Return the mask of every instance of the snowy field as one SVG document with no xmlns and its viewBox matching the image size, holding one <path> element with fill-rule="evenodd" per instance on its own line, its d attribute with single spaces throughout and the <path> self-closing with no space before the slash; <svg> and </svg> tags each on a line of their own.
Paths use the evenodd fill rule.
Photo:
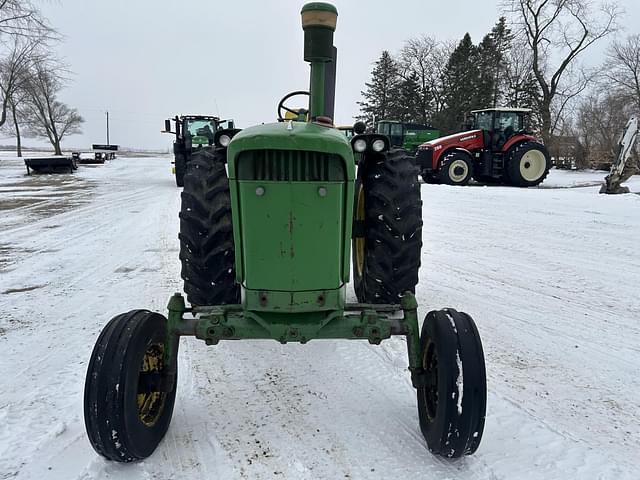
<svg viewBox="0 0 640 480">
<path fill-rule="evenodd" d="M 84 430 L 82 404 L 85 371 L 97 335 L 112 315 L 134 308 L 163 310 L 170 294 L 181 289 L 177 235 L 180 198 L 166 158 L 119 158 L 102 166 L 81 166 L 76 174 L 26 176 L 23 164 L 15 159 L 0 158 L 0 479 L 65 480 L 114 479 L 430 479 L 640 479 L 640 199 L 639 195 L 607 196 L 597 194 L 604 172 L 552 172 L 543 189 L 471 186 L 464 188 L 423 185 L 424 246 L 418 298 L 422 317 L 431 309 L 449 306 L 469 312 L 477 321 L 487 357 L 489 396 L 484 438 L 476 455 L 453 462 L 429 455 L 419 430 L 415 398 L 408 373 L 405 342 L 398 337 L 377 347 L 364 342 L 316 341 L 304 346 L 262 342 L 234 342 L 210 348 L 196 339 L 181 339 L 177 402 L 170 430 L 154 455 L 141 463 L 125 465 L 106 462 L 92 451 Z M 627 184 L 640 193 L 640 177 Z"/>
</svg>

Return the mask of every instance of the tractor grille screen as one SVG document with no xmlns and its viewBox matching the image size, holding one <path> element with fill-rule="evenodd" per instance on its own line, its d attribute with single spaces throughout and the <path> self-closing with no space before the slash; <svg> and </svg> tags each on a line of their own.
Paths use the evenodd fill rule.
<svg viewBox="0 0 640 480">
<path fill-rule="evenodd" d="M 237 164 L 237 178 L 241 180 L 268 181 L 323 182 L 343 182 L 347 179 L 342 158 L 338 155 L 319 152 L 288 150 L 250 150 L 239 153 Z"/>
</svg>

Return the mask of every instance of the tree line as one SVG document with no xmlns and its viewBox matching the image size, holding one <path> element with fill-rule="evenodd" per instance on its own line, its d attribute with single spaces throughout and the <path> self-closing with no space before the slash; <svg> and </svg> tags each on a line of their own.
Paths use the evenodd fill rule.
<svg viewBox="0 0 640 480">
<path fill-rule="evenodd" d="M 359 118 L 372 126 L 375 120 L 388 119 L 433 125 L 444 134 L 460 131 L 467 113 L 476 109 L 496 107 L 531 108 L 531 128 L 551 150 L 556 159 L 572 157 L 572 166 L 583 167 L 610 160 L 616 155 L 618 138 L 630 114 L 640 112 L 640 35 L 620 36 L 617 22 L 622 12 L 616 3 L 591 0 L 502 0 L 501 15 L 491 30 L 475 45 L 468 33 L 458 42 L 444 41 L 425 35 L 407 39 L 398 53 L 382 52 L 362 93 Z M 598 65 L 585 64 L 586 52 L 609 35 L 615 36 L 608 49 L 605 61 Z"/>
<path fill-rule="evenodd" d="M 77 109 L 72 108 L 60 100 L 60 93 L 68 83 L 69 71 L 54 52 L 54 46 L 60 41 L 61 37 L 43 16 L 41 12 L 31 0 L 0 0 L 0 128 L 15 137 L 18 156 L 22 156 L 22 137 L 44 138 L 49 141 L 57 155 L 62 155 L 61 144 L 64 137 L 81 132 L 81 126 L 84 121 Z"/>
</svg>

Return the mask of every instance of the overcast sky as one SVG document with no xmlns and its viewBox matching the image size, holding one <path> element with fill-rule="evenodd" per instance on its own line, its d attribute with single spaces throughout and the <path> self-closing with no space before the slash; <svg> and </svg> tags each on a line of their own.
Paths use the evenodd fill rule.
<svg viewBox="0 0 640 480">
<path fill-rule="evenodd" d="M 85 119 L 84 133 L 64 140 L 64 147 L 90 148 L 90 143 L 105 142 L 105 111 L 109 109 L 111 120 L 111 142 L 134 148 L 164 149 L 171 146 L 172 136 L 160 134 L 164 119 L 179 114 L 215 114 L 225 118 L 234 118 L 240 128 L 274 120 L 279 99 L 290 91 L 308 89 L 308 66 L 302 60 L 303 40 L 299 12 L 304 0 L 238 0 L 234 1 L 190 0 L 61 0 L 42 4 L 44 13 L 65 38 L 58 50 L 75 75 L 62 96 L 70 105 L 78 108 Z M 334 0 L 339 12 L 335 43 L 338 49 L 338 67 L 336 95 L 336 124 L 351 123 L 365 81 L 369 80 L 372 64 L 385 48 L 395 53 L 407 38 L 427 33 L 443 40 L 458 40 L 468 31 L 476 44 L 491 28 L 500 14 L 497 0 Z M 619 0 L 626 12 L 621 21 L 626 33 L 637 33 L 640 22 L 640 0 Z M 598 63 L 606 44 L 590 52 L 590 60 Z"/>
</svg>

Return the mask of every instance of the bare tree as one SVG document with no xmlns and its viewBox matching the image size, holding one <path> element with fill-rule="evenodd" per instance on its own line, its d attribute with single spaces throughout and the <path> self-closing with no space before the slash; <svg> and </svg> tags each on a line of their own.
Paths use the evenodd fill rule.
<svg viewBox="0 0 640 480">
<path fill-rule="evenodd" d="M 22 131 L 23 121 L 26 116 L 25 112 L 28 99 L 28 93 L 25 89 L 25 84 L 21 83 L 19 87 L 15 89 L 9 102 L 9 107 L 6 122 L 3 129 L 10 135 L 14 136 L 16 140 L 16 151 L 18 157 L 22 157 L 22 141 L 23 133 Z"/>
<path fill-rule="evenodd" d="M 0 0 L 0 38 L 7 35 L 12 36 L 17 36 L 32 37 L 34 34 L 40 36 L 58 36 L 55 32 L 49 25 L 46 19 L 43 18 L 39 10 L 31 0 Z"/>
<path fill-rule="evenodd" d="M 541 119 L 543 140 L 547 143 L 551 140 L 557 121 L 554 117 L 554 101 L 556 113 L 564 108 L 562 99 L 557 103 L 560 97 L 564 95 L 564 105 L 584 89 L 583 83 L 574 79 L 567 84 L 570 68 L 581 54 L 596 42 L 616 30 L 616 22 L 620 12 L 616 4 L 605 4 L 591 0 L 504 0 L 503 5 L 508 12 L 514 24 L 519 27 L 520 34 L 525 38 L 532 55 L 532 69 L 541 91 L 540 101 L 538 107 Z"/>
<path fill-rule="evenodd" d="M 7 55 L 3 58 L 0 58 L 0 94 L 2 99 L 0 107 L 0 128 L 5 124 L 7 117 L 7 111 L 11 102 L 16 103 L 15 99 L 12 98 L 17 91 L 25 85 L 31 66 L 44 60 L 45 56 L 43 52 L 44 44 L 44 39 L 41 37 L 30 38 L 21 36 L 13 36 Z"/>
<path fill-rule="evenodd" d="M 64 84 L 64 79 L 61 73 L 61 66 L 50 61 L 33 64 L 30 70 L 29 80 L 25 85 L 25 90 L 27 94 L 27 100 L 24 105 L 25 118 L 24 123 L 29 135 L 48 139 L 54 148 L 56 155 L 61 155 L 61 141 L 66 136 L 81 133 L 81 126 L 84 120 L 76 109 L 70 107 L 58 99 L 58 95 Z"/>
<path fill-rule="evenodd" d="M 532 114 L 529 127 L 532 131 L 538 133 L 540 130 L 541 121 L 538 111 L 538 104 L 540 100 L 540 87 L 532 71 L 532 55 L 522 38 L 513 41 L 511 47 L 507 52 L 505 60 L 504 79 L 504 96 L 503 101 L 505 106 L 516 108 L 528 108 L 532 110 Z"/>
<path fill-rule="evenodd" d="M 443 80 L 443 75 L 449 58 L 455 47 L 455 43 L 449 42 L 440 42 L 429 36 L 424 35 L 412 38 L 406 41 L 400 53 L 399 63 L 401 76 L 406 79 L 415 73 L 417 77 L 421 92 L 421 101 L 420 110 L 422 123 L 428 123 L 445 107 Z"/>
<path fill-rule="evenodd" d="M 604 73 L 607 80 L 616 87 L 620 94 L 633 104 L 635 109 L 640 113 L 640 34 L 635 34 L 627 37 L 626 41 L 622 42 L 617 41 L 613 43 L 608 52 L 608 58 L 605 64 Z"/>
<path fill-rule="evenodd" d="M 607 91 L 597 88 L 583 99 L 578 108 L 575 128 L 584 158 L 581 166 L 603 167 L 608 168 L 618 153 L 618 142 L 623 129 L 634 108 L 625 98 L 616 91 Z"/>
</svg>

